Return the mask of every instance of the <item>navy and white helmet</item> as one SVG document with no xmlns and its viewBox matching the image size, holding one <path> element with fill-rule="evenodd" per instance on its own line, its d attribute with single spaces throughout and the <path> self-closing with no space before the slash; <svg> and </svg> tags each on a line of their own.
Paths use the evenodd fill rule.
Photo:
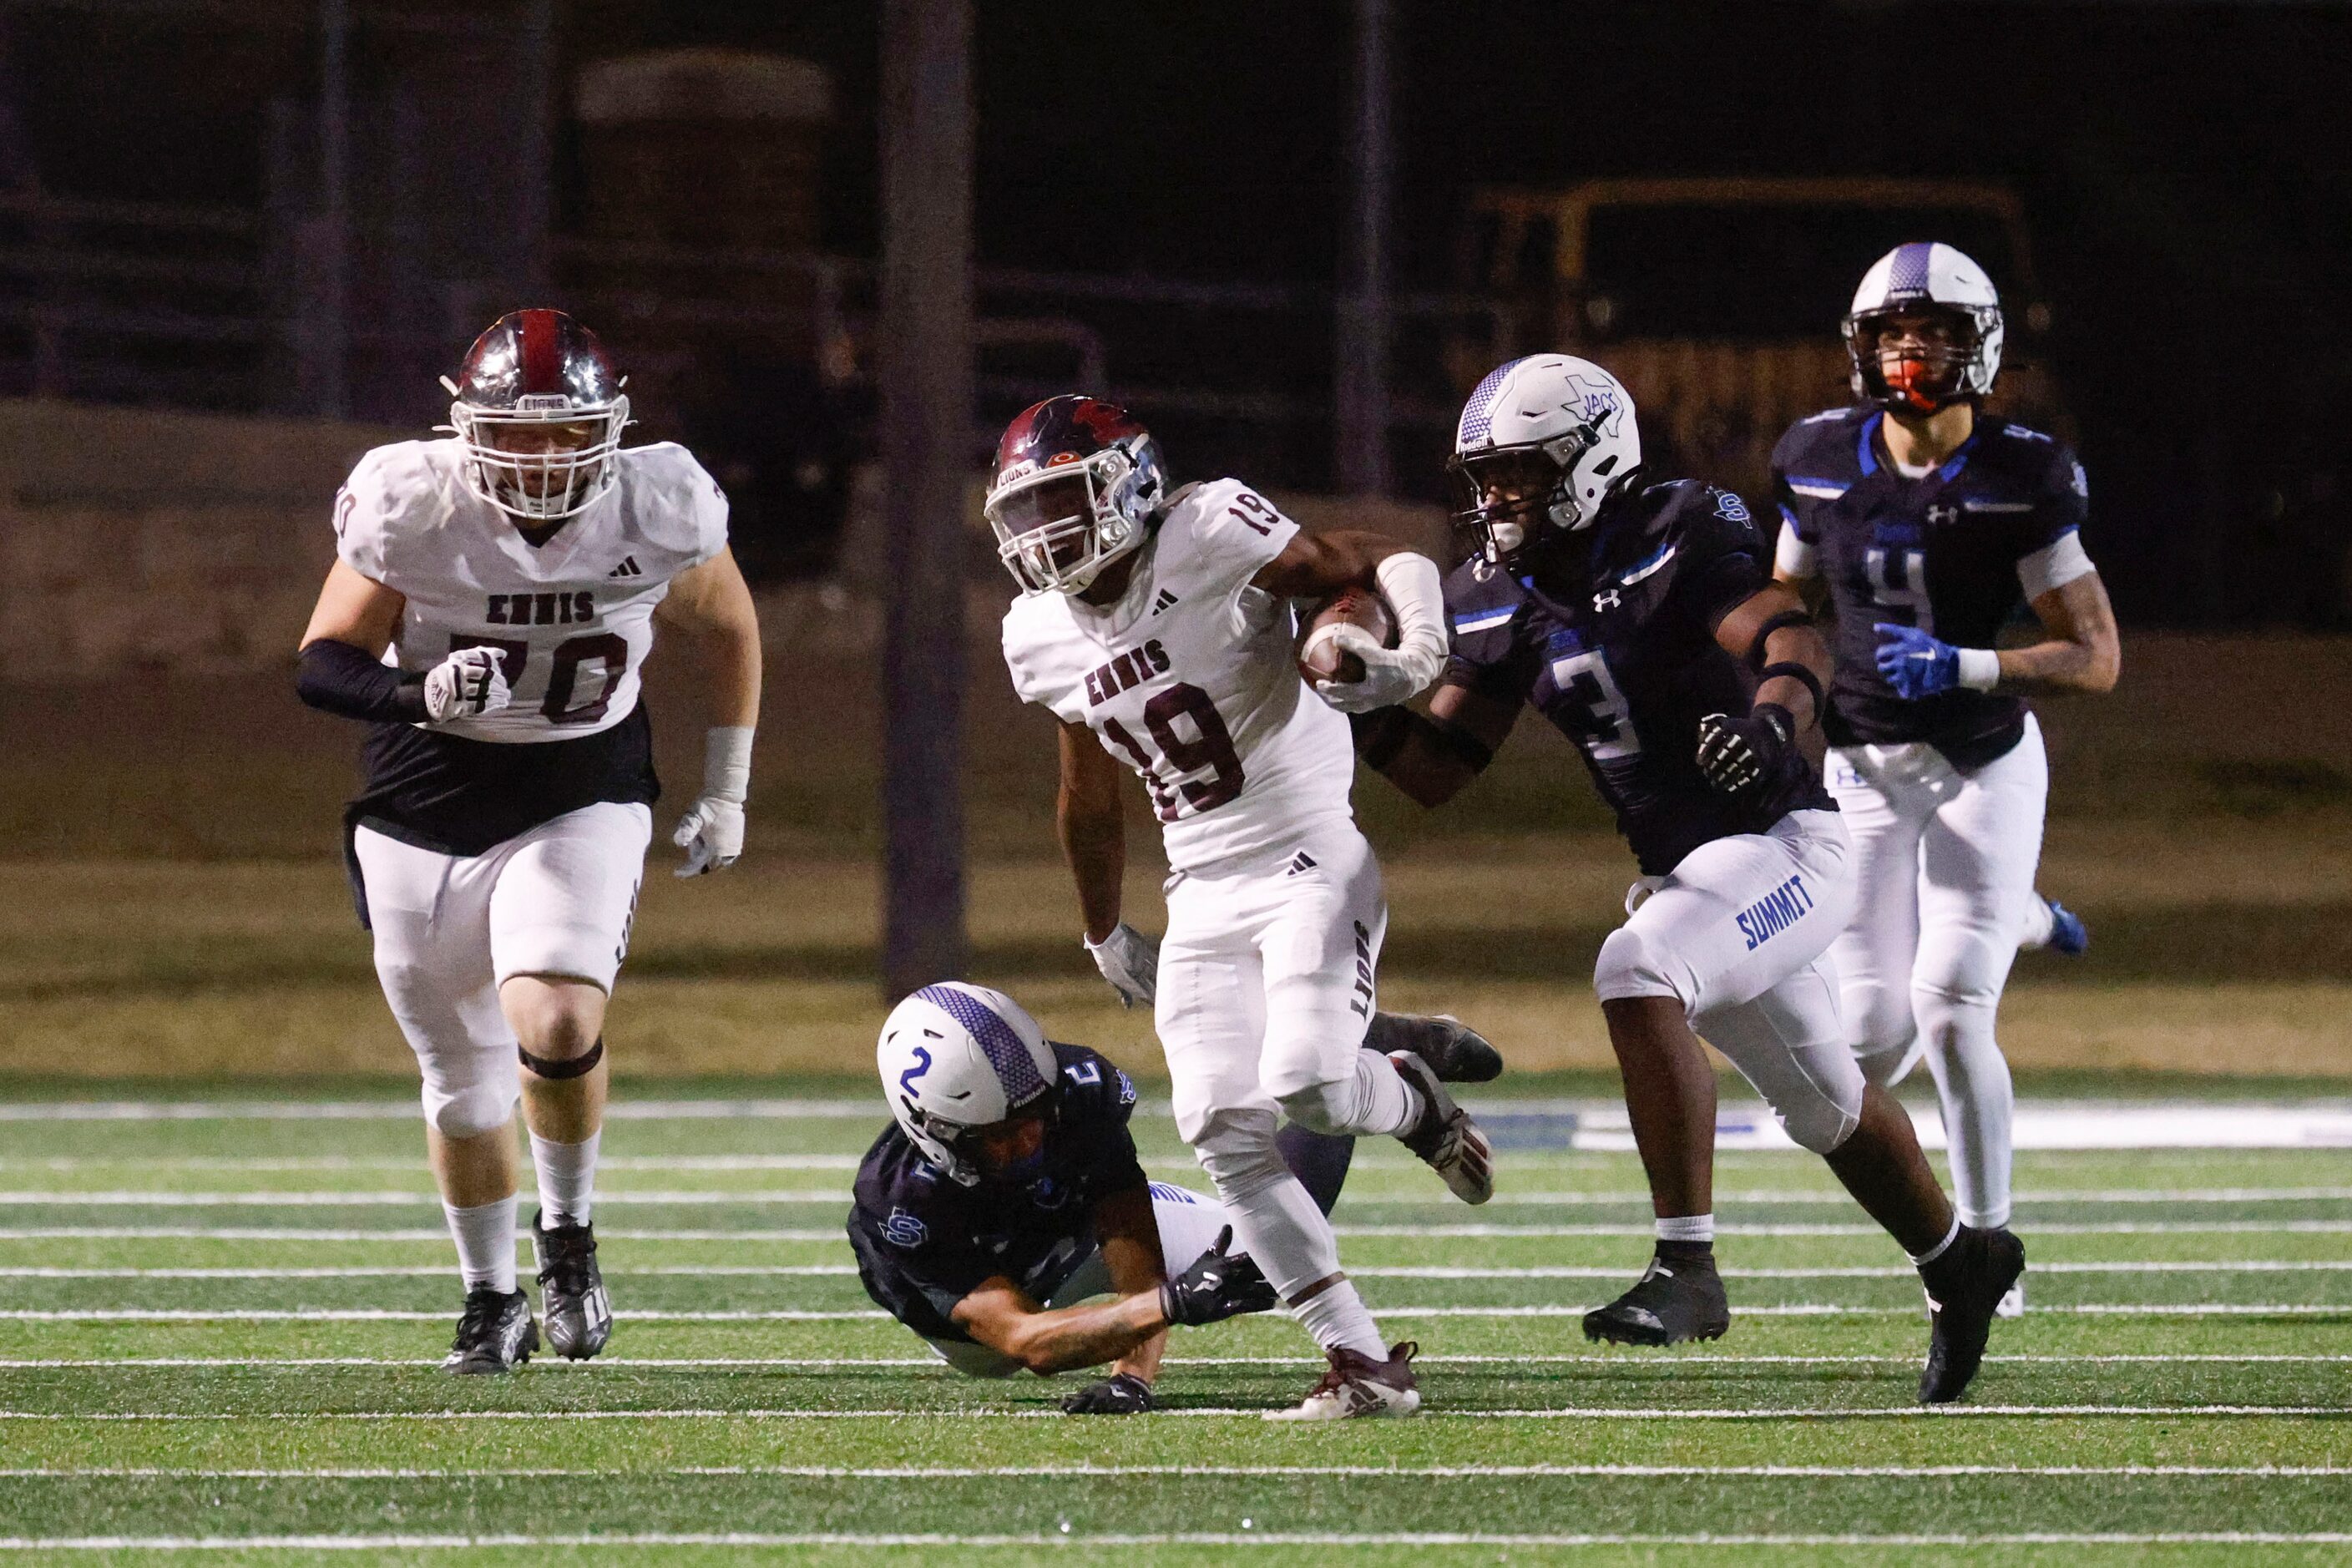
<svg viewBox="0 0 2352 1568">
<path fill-rule="evenodd" d="M 970 1133 L 1027 1111 L 1051 1112 L 1058 1074 L 1058 1062 L 1039 1025 L 1025 1010 L 999 990 L 957 982 L 943 982 L 924 987 L 903 999 L 889 1015 L 879 1036 L 877 1055 L 878 1071 L 896 1121 L 924 1156 L 962 1186 L 975 1185 L 983 1174 L 968 1142 Z"/>
<path fill-rule="evenodd" d="M 1517 359 L 1496 368 L 1479 383 L 1462 410 L 1451 468 L 1467 489 L 1466 510 L 1455 514 L 1456 525 L 1475 532 L 1490 561 L 1507 561 L 1528 543 L 1530 520 L 1571 531 L 1591 526 L 1608 499 L 1632 482 L 1643 461 L 1633 399 L 1616 376 L 1587 359 L 1549 353 Z"/>
<path fill-rule="evenodd" d="M 1857 398 L 1894 410 L 1929 414 L 1952 402 L 1988 395 L 2000 368 L 2005 326 L 1997 292 L 1987 273 L 1964 252 L 1941 242 L 1912 242 L 1898 247 L 1874 263 L 1863 279 L 1842 328 L 1849 352 L 1853 391 Z M 1916 353 L 1882 354 L 1879 328 L 1886 317 L 1920 312 L 1944 313 L 1950 318 L 1949 345 L 1921 344 Z"/>
</svg>

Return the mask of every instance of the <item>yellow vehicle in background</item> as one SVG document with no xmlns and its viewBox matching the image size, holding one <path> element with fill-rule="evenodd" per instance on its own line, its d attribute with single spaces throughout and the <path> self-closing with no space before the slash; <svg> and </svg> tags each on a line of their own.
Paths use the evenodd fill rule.
<svg viewBox="0 0 2352 1568">
<path fill-rule="evenodd" d="M 1984 266 L 2002 295 L 2007 338 L 1992 408 L 2070 439 L 2074 433 L 2039 349 L 2050 321 L 2035 279 L 2021 203 L 2000 186 L 1943 181 L 1805 178 L 1637 178 L 1592 180 L 1561 190 L 1487 187 L 1474 191 L 1458 247 L 1457 283 L 1497 302 L 1485 334 L 1470 331 L 1448 345 L 1448 374 L 1463 396 L 1493 364 L 1527 353 L 1563 351 L 1597 360 L 1625 382 L 1639 405 L 1651 469 L 1703 478 L 1761 500 L 1767 491 L 1769 451 L 1793 420 L 1850 399 L 1848 359 L 1838 330 L 1856 284 L 1874 259 L 1904 241 L 1936 239 L 1957 245 Z"/>
</svg>

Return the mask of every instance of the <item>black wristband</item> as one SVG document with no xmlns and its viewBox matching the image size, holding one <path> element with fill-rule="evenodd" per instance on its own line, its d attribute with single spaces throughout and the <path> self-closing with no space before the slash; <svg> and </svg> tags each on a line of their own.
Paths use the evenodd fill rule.
<svg viewBox="0 0 2352 1568">
<path fill-rule="evenodd" d="M 1414 716 L 1408 709 L 1395 706 L 1349 715 L 1355 749 L 1364 763 L 1378 772 L 1393 760 L 1412 733 Z"/>
<path fill-rule="evenodd" d="M 1790 626 L 1814 625 L 1814 617 L 1810 612 L 1799 609 L 1780 611 L 1768 618 L 1752 641 L 1746 658 L 1752 667 L 1760 666 L 1769 656 L 1769 638 L 1774 631 Z"/>
<path fill-rule="evenodd" d="M 1759 673 L 1759 681 L 1783 677 L 1796 680 L 1806 688 L 1811 697 L 1814 721 L 1818 724 L 1825 704 L 1823 689 L 1818 677 L 1810 667 L 1800 662 L 1783 660 L 1766 666 Z"/>
<path fill-rule="evenodd" d="M 331 638 L 317 639 L 301 649 L 298 661 L 297 690 L 304 704 L 340 716 L 364 721 L 417 723 L 426 721 L 423 677 L 404 677 L 399 669 L 383 664 L 357 647 Z"/>
</svg>

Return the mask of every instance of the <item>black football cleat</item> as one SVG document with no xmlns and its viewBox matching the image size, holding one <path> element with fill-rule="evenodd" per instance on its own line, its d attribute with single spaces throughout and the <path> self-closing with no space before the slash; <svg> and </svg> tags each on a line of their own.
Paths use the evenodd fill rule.
<svg viewBox="0 0 2352 1568">
<path fill-rule="evenodd" d="M 1930 1346 L 1920 1381 L 1920 1403 L 1934 1405 L 1958 1400 L 1979 1371 L 1992 1323 L 2001 1302 L 2024 1270 L 2025 1254 L 2021 1241 L 2007 1229 L 1977 1230 L 1964 1227 L 1945 1255 L 1920 1270 L 1927 1291 L 1931 1327 Z"/>
<path fill-rule="evenodd" d="M 1501 1076 L 1505 1064 L 1498 1051 L 1480 1034 L 1450 1015 L 1429 1016 L 1376 1013 L 1367 1032 L 1365 1046 L 1386 1056 L 1401 1050 L 1412 1052 L 1427 1063 L 1439 1080 L 1445 1083 L 1486 1083 Z"/>
<path fill-rule="evenodd" d="M 1671 1258 L 1657 1252 L 1636 1284 L 1612 1302 L 1587 1313 L 1581 1321 L 1588 1341 L 1651 1347 L 1719 1339 L 1731 1323 L 1727 1297 L 1709 1251 Z"/>
<path fill-rule="evenodd" d="M 596 1245 L 591 1225 L 544 1226 L 543 1212 L 534 1215 L 532 1234 L 549 1347 L 568 1360 L 584 1360 L 595 1356 L 608 1343 L 613 1321 L 609 1303 L 596 1259 Z"/>
<path fill-rule="evenodd" d="M 1469 1114 L 1454 1102 L 1428 1063 L 1411 1051 L 1397 1051 L 1388 1057 L 1402 1077 L 1422 1095 L 1424 1108 L 1418 1123 L 1395 1136 L 1412 1152 L 1432 1167 L 1455 1196 L 1471 1205 L 1485 1204 L 1496 1190 L 1492 1144 Z"/>
<path fill-rule="evenodd" d="M 526 1363 L 541 1341 L 527 1296 L 520 1289 L 502 1293 L 484 1285 L 468 1290 L 450 1351 L 441 1364 L 444 1371 L 457 1374 L 490 1374 L 506 1373 Z"/>
</svg>

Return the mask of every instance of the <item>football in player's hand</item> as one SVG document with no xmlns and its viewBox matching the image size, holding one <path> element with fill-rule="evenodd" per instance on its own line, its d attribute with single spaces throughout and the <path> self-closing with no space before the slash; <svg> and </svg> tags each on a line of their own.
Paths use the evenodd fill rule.
<svg viewBox="0 0 2352 1568">
<path fill-rule="evenodd" d="M 1342 624 L 1357 626 L 1387 647 L 1396 647 L 1398 633 L 1393 615 L 1378 593 L 1350 586 L 1325 600 L 1305 619 L 1298 658 L 1299 671 L 1310 685 L 1322 681 L 1356 682 L 1366 676 L 1362 659 L 1316 636 L 1323 628 Z"/>
</svg>

